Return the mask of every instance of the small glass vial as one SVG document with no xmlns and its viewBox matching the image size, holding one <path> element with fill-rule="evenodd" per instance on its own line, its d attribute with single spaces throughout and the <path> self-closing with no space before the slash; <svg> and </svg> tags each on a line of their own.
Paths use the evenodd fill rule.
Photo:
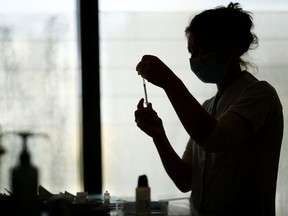
<svg viewBox="0 0 288 216">
<path fill-rule="evenodd" d="M 103 198 L 104 202 L 103 200 L 105 206 L 110 207 L 110 193 L 106 190 L 104 194 L 104 200 Z"/>
</svg>

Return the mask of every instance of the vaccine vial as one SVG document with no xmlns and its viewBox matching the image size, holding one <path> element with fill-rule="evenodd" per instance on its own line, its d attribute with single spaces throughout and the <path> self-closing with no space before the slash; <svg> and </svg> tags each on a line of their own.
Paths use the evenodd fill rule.
<svg viewBox="0 0 288 216">
<path fill-rule="evenodd" d="M 104 205 L 110 207 L 110 193 L 106 190 L 104 194 Z"/>
</svg>

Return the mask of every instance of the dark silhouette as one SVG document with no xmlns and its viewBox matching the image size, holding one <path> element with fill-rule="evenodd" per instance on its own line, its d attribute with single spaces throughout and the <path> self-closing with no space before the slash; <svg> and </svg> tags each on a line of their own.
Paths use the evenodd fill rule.
<svg viewBox="0 0 288 216">
<path fill-rule="evenodd" d="M 200 105 L 187 89 L 179 78 L 156 56 L 145 55 L 136 67 L 137 73 L 150 82 L 164 90 L 175 110 L 180 120 L 190 137 L 182 158 L 178 156 L 172 147 L 167 137 L 161 120 L 153 109 L 151 102 L 146 108 L 143 104 L 144 98 L 139 101 L 135 115 L 137 126 L 147 134 L 152 137 L 166 171 L 177 187 L 183 192 L 191 191 L 191 216 L 199 216 L 239 216 L 271 216 L 275 215 L 275 198 L 279 158 L 283 133 L 283 120 L 282 105 L 274 88 L 265 81 L 260 81 L 247 71 L 249 64 L 242 59 L 243 54 L 257 45 L 258 39 L 251 31 L 253 27 L 251 13 L 244 11 L 238 3 L 231 3 L 226 7 L 222 6 L 202 12 L 194 17 L 185 31 L 188 43 L 188 50 L 191 54 L 190 65 L 192 70 L 201 81 L 208 83 L 216 83 L 218 91 L 215 96 Z"/>
</svg>

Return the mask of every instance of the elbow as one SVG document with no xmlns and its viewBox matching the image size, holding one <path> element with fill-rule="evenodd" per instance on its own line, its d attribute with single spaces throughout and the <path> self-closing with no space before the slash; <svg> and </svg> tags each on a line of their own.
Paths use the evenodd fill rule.
<svg viewBox="0 0 288 216">
<path fill-rule="evenodd" d="M 192 186 L 189 184 L 179 184 L 177 185 L 176 183 L 177 188 L 183 193 L 186 193 L 192 190 Z"/>
<path fill-rule="evenodd" d="M 192 168 L 188 163 L 188 166 L 185 162 L 182 167 L 182 172 L 179 173 L 173 178 L 172 179 L 177 188 L 183 193 L 184 193 L 188 192 L 192 190 Z"/>
<path fill-rule="evenodd" d="M 182 193 L 186 193 L 191 191 L 191 188 L 179 188 L 179 189 Z"/>
<path fill-rule="evenodd" d="M 192 190 L 191 189 L 190 187 L 178 187 L 178 188 L 182 193 L 186 193 Z"/>
</svg>

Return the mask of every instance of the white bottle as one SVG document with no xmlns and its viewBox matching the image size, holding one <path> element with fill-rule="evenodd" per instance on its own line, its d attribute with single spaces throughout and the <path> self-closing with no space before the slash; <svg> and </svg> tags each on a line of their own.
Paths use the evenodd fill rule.
<svg viewBox="0 0 288 216">
<path fill-rule="evenodd" d="M 136 216 L 149 216 L 150 214 L 151 207 L 150 206 L 150 188 L 148 185 L 148 180 L 146 175 L 141 175 L 143 176 L 139 176 L 138 181 L 138 185 L 136 189 L 136 202 L 135 204 Z"/>
</svg>

